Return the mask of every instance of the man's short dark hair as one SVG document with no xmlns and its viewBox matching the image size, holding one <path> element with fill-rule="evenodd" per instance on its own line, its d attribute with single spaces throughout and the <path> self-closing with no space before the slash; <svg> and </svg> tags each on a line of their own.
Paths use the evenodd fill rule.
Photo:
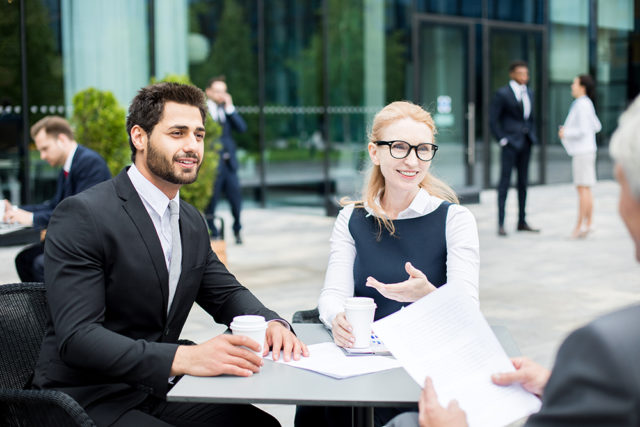
<svg viewBox="0 0 640 427">
<path fill-rule="evenodd" d="M 209 79 L 207 86 L 207 88 L 210 88 L 213 83 L 218 82 L 225 82 L 226 84 L 226 76 L 224 75 L 218 75 L 220 76 L 215 76 Z"/>
<path fill-rule="evenodd" d="M 133 100 L 129 108 L 126 125 L 129 136 L 129 142 L 132 153 L 131 160 L 135 163 L 136 149 L 131 139 L 131 130 L 135 125 L 139 126 L 150 136 L 155 126 L 162 118 L 164 107 L 166 102 L 174 102 L 193 106 L 199 108 L 202 117 L 203 125 L 205 121 L 207 112 L 204 92 L 195 86 L 170 82 L 162 82 L 145 87 L 140 90 Z"/>
<path fill-rule="evenodd" d="M 43 129 L 48 136 L 56 138 L 61 134 L 67 136 L 70 140 L 74 140 L 74 136 L 73 131 L 68 121 L 61 117 L 57 116 L 46 116 L 30 127 L 30 134 L 33 140 L 34 138 Z"/>
<path fill-rule="evenodd" d="M 523 67 L 528 68 L 528 63 L 522 60 L 516 60 L 511 63 L 509 67 L 509 73 L 513 72 L 515 69 L 519 67 Z"/>
</svg>

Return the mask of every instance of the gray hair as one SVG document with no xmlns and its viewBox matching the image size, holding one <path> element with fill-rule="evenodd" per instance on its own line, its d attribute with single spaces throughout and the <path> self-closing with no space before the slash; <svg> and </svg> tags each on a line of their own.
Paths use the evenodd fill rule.
<svg viewBox="0 0 640 427">
<path fill-rule="evenodd" d="M 628 182 L 632 193 L 635 199 L 640 201 L 640 97 L 639 95 L 621 116 L 620 115 L 618 126 L 612 136 L 609 147 L 609 152 L 614 161 L 621 166 Z"/>
</svg>

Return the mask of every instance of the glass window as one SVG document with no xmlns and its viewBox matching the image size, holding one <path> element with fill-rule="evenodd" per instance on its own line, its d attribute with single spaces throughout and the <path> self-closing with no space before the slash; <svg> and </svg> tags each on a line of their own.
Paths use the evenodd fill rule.
<svg viewBox="0 0 640 427">
<path fill-rule="evenodd" d="M 482 13 L 482 0 L 460 0 L 456 1 L 446 0 L 417 0 L 417 10 L 421 12 L 431 13 L 472 17 L 481 17 Z"/>
<path fill-rule="evenodd" d="M 523 22 L 527 23 L 542 24 L 544 15 L 543 12 L 545 1 L 537 0 L 488 0 L 489 15 L 489 19 Z"/>
</svg>

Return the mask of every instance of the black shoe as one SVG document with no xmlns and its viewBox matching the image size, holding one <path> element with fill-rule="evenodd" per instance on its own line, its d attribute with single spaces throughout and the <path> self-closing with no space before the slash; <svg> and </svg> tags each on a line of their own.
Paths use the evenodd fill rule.
<svg viewBox="0 0 640 427">
<path fill-rule="evenodd" d="M 236 244 L 242 244 L 243 242 L 243 241 L 240 235 L 240 234 L 239 230 L 238 232 L 234 232 Z"/>
<path fill-rule="evenodd" d="M 522 223 L 517 226 L 517 230 L 520 231 L 524 231 L 538 233 L 540 232 L 540 229 L 537 229 L 533 228 L 526 223 Z"/>
<path fill-rule="evenodd" d="M 507 236 L 507 234 L 503 226 L 500 226 L 498 232 L 498 236 L 502 236 L 503 237 Z"/>
</svg>

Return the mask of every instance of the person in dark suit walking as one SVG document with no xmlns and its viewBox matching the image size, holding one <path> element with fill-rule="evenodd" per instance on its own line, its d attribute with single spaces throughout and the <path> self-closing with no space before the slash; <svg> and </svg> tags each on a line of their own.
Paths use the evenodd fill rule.
<svg viewBox="0 0 640 427">
<path fill-rule="evenodd" d="M 525 209 L 528 179 L 528 170 L 531 152 L 531 146 L 538 143 L 535 129 L 533 92 L 526 86 L 529 80 L 528 65 L 523 61 L 514 61 L 509 68 L 510 81 L 508 85 L 500 88 L 496 93 L 490 107 L 490 127 L 493 134 L 501 146 L 501 171 L 498 186 L 498 235 L 503 236 L 508 235 L 504 229 L 505 207 L 508 189 L 510 185 L 512 168 L 516 167 L 517 172 L 517 180 L 519 213 L 517 231 L 540 232 L 527 224 L 525 217 Z"/>
<path fill-rule="evenodd" d="M 232 98 L 228 91 L 224 76 L 211 78 L 206 90 L 208 110 L 214 120 L 219 123 L 222 128 L 222 133 L 220 138 L 222 145 L 213 194 L 206 212 L 211 216 L 206 220 L 214 238 L 219 234 L 213 222 L 216 206 L 224 191 L 229 202 L 234 220 L 233 226 L 234 236 L 237 244 L 242 244 L 242 239 L 240 234 L 241 224 L 240 218 L 242 199 L 241 189 L 237 172 L 239 166 L 236 154 L 236 145 L 231 131 L 243 132 L 247 131 L 247 125 L 235 108 Z"/>
<path fill-rule="evenodd" d="M 97 152 L 76 143 L 72 129 L 64 118 L 56 116 L 47 116 L 34 124 L 30 130 L 31 135 L 40 154 L 41 159 L 47 161 L 52 167 L 62 167 L 57 179 L 56 192 L 53 198 L 40 204 L 30 205 L 24 205 L 20 208 L 11 205 L 9 201 L 5 200 L 5 222 L 13 222 L 42 229 L 46 228 L 54 208 L 65 198 L 78 193 L 110 178 L 111 174 L 103 158 Z M 15 263 L 19 277 L 24 282 L 42 282 L 44 279 L 43 242 L 28 246 L 16 256 Z"/>
<path fill-rule="evenodd" d="M 45 279 L 50 314 L 33 381 L 34 388 L 62 390 L 76 399 L 98 426 L 197 425 L 278 425 L 277 420 L 251 405 L 169 403 L 165 399 L 174 377 L 186 374 L 201 376 L 231 375 L 248 376 L 259 371 L 264 361 L 250 350 L 268 352 L 270 346 L 277 358 L 282 348 L 285 361 L 308 354 L 306 347 L 293 334 L 289 324 L 267 308 L 227 270 L 212 251 L 206 225 L 199 212 L 178 197 L 180 186 L 195 181 L 203 158 L 206 109 L 203 92 L 196 87 L 174 83 L 161 83 L 142 88 L 131 103 L 127 123 L 133 163 L 114 178 L 61 202 L 51 217 L 45 248 Z M 264 344 L 242 336 L 222 334 L 198 345 L 178 345 L 177 340 L 195 301 L 218 322 L 229 325 L 235 315 L 258 314 L 269 320 Z"/>
<path fill-rule="evenodd" d="M 492 381 L 500 386 L 519 383 L 527 390 L 542 398 L 542 406 L 539 412 L 530 416 L 524 427 L 550 427 L 559 426 L 594 427 L 637 427 L 640 423 L 640 332 L 637 327 L 640 322 L 640 305 L 636 304 L 603 316 L 570 334 L 559 349 L 553 370 L 548 370 L 527 358 L 511 359 L 516 371 L 493 375 Z M 619 212 L 634 243 L 636 260 L 640 262 L 640 139 L 640 96 L 620 118 L 618 128 L 612 136 L 609 151 L 615 162 L 615 175 L 620 185 Z M 412 427 L 418 424 L 422 427 L 461 427 L 467 425 L 465 413 L 454 401 L 445 408 L 439 404 L 436 392 L 431 381 L 427 378 L 419 404 L 420 414 L 399 415 L 388 427 Z"/>
</svg>

